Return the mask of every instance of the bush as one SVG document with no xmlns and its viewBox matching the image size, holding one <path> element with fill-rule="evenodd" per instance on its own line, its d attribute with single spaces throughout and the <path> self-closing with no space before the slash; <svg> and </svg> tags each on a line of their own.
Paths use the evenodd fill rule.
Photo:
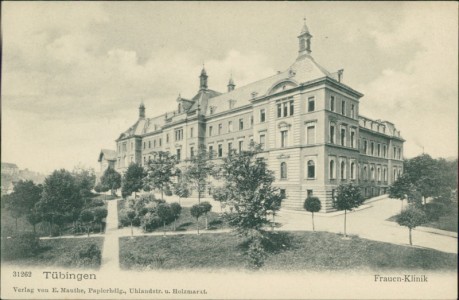
<svg viewBox="0 0 459 300">
<path fill-rule="evenodd" d="M 99 199 L 91 199 L 86 203 L 85 207 L 88 208 L 90 208 L 104 206 L 105 204 L 105 202 L 103 200 Z"/>
<path fill-rule="evenodd" d="M 87 245 L 81 245 L 73 249 L 71 257 L 72 257 L 70 261 L 68 261 L 68 265 L 74 267 L 95 267 L 101 265 L 101 250 L 96 244 L 92 243 Z"/>
<path fill-rule="evenodd" d="M 1 253 L 2 259 L 8 260 L 12 260 L 16 259 L 29 257 L 33 256 L 40 250 L 40 246 L 39 239 L 37 235 L 33 233 L 22 233 L 18 235 L 10 238 L 2 238 Z"/>
<path fill-rule="evenodd" d="M 430 202 L 432 203 L 427 203 L 425 206 L 425 212 L 427 217 L 429 221 L 438 221 L 440 218 L 442 216 L 448 212 L 448 207 L 444 204 L 440 202 Z"/>
</svg>

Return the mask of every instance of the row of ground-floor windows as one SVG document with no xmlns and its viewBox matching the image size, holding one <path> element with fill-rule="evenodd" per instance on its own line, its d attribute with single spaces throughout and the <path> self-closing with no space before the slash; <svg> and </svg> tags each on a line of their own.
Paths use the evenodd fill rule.
<svg viewBox="0 0 459 300">
<path fill-rule="evenodd" d="M 312 160 L 308 160 L 307 165 L 307 178 L 310 179 L 315 179 L 315 162 Z M 280 165 L 280 179 L 287 179 L 288 177 L 287 163 L 285 162 L 281 162 Z"/>
</svg>

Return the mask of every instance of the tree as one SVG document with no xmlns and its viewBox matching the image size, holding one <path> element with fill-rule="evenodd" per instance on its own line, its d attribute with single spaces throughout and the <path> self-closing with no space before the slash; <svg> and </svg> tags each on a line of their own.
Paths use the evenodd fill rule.
<svg viewBox="0 0 459 300">
<path fill-rule="evenodd" d="M 207 152 L 205 146 L 201 145 L 194 156 L 187 160 L 187 164 L 183 172 L 182 177 L 182 182 L 188 184 L 190 190 L 197 191 L 198 197 L 198 204 L 200 204 L 201 197 L 205 190 L 207 183 L 208 176 L 213 174 L 214 165 Z"/>
<path fill-rule="evenodd" d="M 102 232 L 102 220 L 107 217 L 108 213 L 107 209 L 104 207 L 98 206 L 100 207 L 96 207 L 92 210 L 94 217 L 94 221 L 99 224 L 99 232 Z"/>
<path fill-rule="evenodd" d="M 338 210 L 345 210 L 344 219 L 344 236 L 347 237 L 346 228 L 346 220 L 347 210 L 351 211 L 352 209 L 356 208 L 362 204 L 364 200 L 360 192 L 361 188 L 359 186 L 352 184 L 342 184 L 338 186 L 337 193 L 336 201 L 334 203 L 334 207 Z"/>
<path fill-rule="evenodd" d="M 101 178 L 101 185 L 105 187 L 105 189 L 111 190 L 111 194 L 116 197 L 116 190 L 120 188 L 121 186 L 121 175 L 111 167 L 108 167 L 104 172 L 103 176 Z"/>
<path fill-rule="evenodd" d="M 128 208 L 124 210 L 124 214 L 129 221 L 130 222 L 131 234 L 131 238 L 133 235 L 133 224 L 134 220 L 136 217 L 136 212 L 135 210 L 131 208 Z"/>
<path fill-rule="evenodd" d="M 164 193 L 165 189 L 169 188 L 172 183 L 171 177 L 175 175 L 176 171 L 176 167 L 177 161 L 174 155 L 171 155 L 169 152 L 159 151 L 153 153 L 153 159 L 148 162 L 146 169 L 146 175 L 143 181 L 144 186 L 148 189 L 159 189 L 161 192 L 161 199 L 164 199 Z"/>
<path fill-rule="evenodd" d="M 174 232 L 176 229 L 176 221 L 180 215 L 182 210 L 182 208 L 180 204 L 175 202 L 173 203 L 171 203 L 170 206 L 172 218 L 174 219 Z"/>
<path fill-rule="evenodd" d="M 197 222 L 197 233 L 199 236 L 199 218 L 202 214 L 203 213 L 202 209 L 199 204 L 196 204 L 191 207 L 190 212 L 193 217 L 196 218 Z"/>
<path fill-rule="evenodd" d="M 143 167 L 137 164 L 133 163 L 131 163 L 125 173 L 122 180 L 122 194 L 123 198 L 124 198 L 129 195 L 130 195 L 134 192 L 135 193 L 139 192 L 142 188 L 143 184 L 142 181 L 145 174 Z"/>
<path fill-rule="evenodd" d="M 75 183 L 80 191 L 80 195 L 84 198 L 86 197 L 90 197 L 91 193 L 91 191 L 95 186 L 96 176 L 93 169 L 89 168 L 86 168 L 80 165 L 76 166 L 72 172 L 72 174 L 75 178 Z"/>
<path fill-rule="evenodd" d="M 408 227 L 409 231 L 409 242 L 411 246 L 412 244 L 412 229 L 428 221 L 425 213 L 420 209 L 413 206 L 409 206 L 408 208 L 403 211 L 396 217 L 396 221 L 400 226 L 404 226 Z"/>
<path fill-rule="evenodd" d="M 228 191 L 226 191 L 224 187 L 217 187 L 213 189 L 212 196 L 214 200 L 219 202 L 220 204 L 220 212 L 223 212 L 223 205 L 228 203 L 227 202 L 227 201 L 232 198 L 228 195 Z"/>
<path fill-rule="evenodd" d="M 15 220 L 15 224 L 16 232 L 18 232 L 18 228 L 17 223 L 18 218 L 24 215 L 27 217 L 29 214 L 33 213 L 32 211 L 35 207 L 35 205 L 40 199 L 42 191 L 42 185 L 35 185 L 31 180 L 25 181 L 21 180 L 14 184 L 13 192 L 5 198 L 6 206 L 11 215 Z M 31 225 L 35 226 L 34 224 Z"/>
<path fill-rule="evenodd" d="M 224 214 L 224 218 L 228 221 L 228 224 L 232 227 L 241 235 L 245 237 L 249 249 L 247 253 L 249 260 L 253 266 L 258 268 L 262 266 L 265 256 L 265 250 L 263 244 L 263 240 L 269 238 L 263 227 L 273 224 L 268 218 L 269 213 L 277 211 L 280 207 L 283 198 L 278 189 L 272 186 L 274 179 L 273 172 L 268 169 L 265 160 L 256 156 L 259 152 L 259 147 L 254 147 L 251 149 L 238 154 L 234 153 L 226 158 L 224 160 L 221 177 L 224 183 L 222 188 L 225 192 L 218 195 L 219 199 L 229 206 L 231 211 Z"/>
<path fill-rule="evenodd" d="M 191 194 L 190 190 L 188 189 L 188 185 L 182 180 L 180 179 L 178 183 L 174 184 L 174 192 L 179 198 L 179 204 L 181 198 L 186 198 L 190 196 Z"/>
<path fill-rule="evenodd" d="M 163 225 L 164 236 L 166 233 L 165 226 L 168 221 L 173 217 L 172 214 L 172 212 L 169 205 L 165 203 L 160 203 L 156 208 L 156 213 L 157 215 L 160 219 Z"/>
<path fill-rule="evenodd" d="M 307 211 L 312 213 L 312 223 L 313 231 L 315 231 L 314 220 L 314 214 L 315 212 L 319 212 L 321 208 L 321 203 L 319 199 L 319 198 L 310 196 L 312 197 L 307 197 L 307 198 L 304 203 L 304 209 Z"/>
<path fill-rule="evenodd" d="M 70 212 L 74 211 L 79 212 L 71 215 L 78 215 L 84 204 L 83 198 L 81 196 L 79 188 L 73 175 L 69 172 L 63 169 L 55 171 L 44 180 L 43 190 L 40 201 L 36 205 L 37 210 L 41 215 L 43 220 L 49 222 L 50 226 L 50 235 L 51 233 L 52 225 L 60 223 L 64 216 Z"/>
<path fill-rule="evenodd" d="M 94 220 L 94 215 L 92 211 L 90 210 L 83 210 L 82 212 L 81 210 L 80 219 L 81 221 L 85 226 L 87 230 L 87 235 L 89 238 L 90 232 L 90 226 Z"/>
<path fill-rule="evenodd" d="M 210 212 L 212 208 L 212 205 L 207 201 L 206 201 L 199 204 L 202 212 L 203 215 L 204 213 L 205 219 L 205 229 L 208 230 L 208 220 L 207 216 L 208 212 Z"/>
</svg>

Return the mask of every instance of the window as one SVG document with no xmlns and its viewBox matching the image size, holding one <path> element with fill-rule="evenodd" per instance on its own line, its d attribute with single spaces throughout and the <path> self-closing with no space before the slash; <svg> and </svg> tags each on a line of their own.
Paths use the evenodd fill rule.
<svg viewBox="0 0 459 300">
<path fill-rule="evenodd" d="M 377 167 L 377 181 L 381 181 L 381 171 L 380 167 Z"/>
<path fill-rule="evenodd" d="M 260 136 L 260 145 L 261 149 L 265 149 L 265 136 L 266 135 L 262 134 Z"/>
<path fill-rule="evenodd" d="M 213 127 L 211 126 L 209 126 L 209 136 L 212 136 Z"/>
<path fill-rule="evenodd" d="M 364 140 L 363 147 L 363 153 L 366 154 L 367 154 L 367 147 L 368 149 L 367 144 L 368 144 L 366 140 Z"/>
<path fill-rule="evenodd" d="M 190 147 L 190 158 L 193 158 L 194 156 L 194 147 Z"/>
<path fill-rule="evenodd" d="M 342 180 L 346 179 L 346 166 L 345 161 L 341 161 L 340 168 L 340 177 Z"/>
<path fill-rule="evenodd" d="M 335 110 L 335 98 L 336 97 L 332 96 L 330 98 L 330 109 L 333 113 Z"/>
<path fill-rule="evenodd" d="M 126 142 L 124 143 L 123 144 L 123 151 L 126 152 L 127 150 L 127 146 Z"/>
<path fill-rule="evenodd" d="M 152 147 L 156 148 L 156 141 L 155 139 L 153 143 L 155 145 Z"/>
<path fill-rule="evenodd" d="M 232 132 L 233 130 L 233 125 L 232 121 L 228 121 L 228 132 Z"/>
<path fill-rule="evenodd" d="M 289 101 L 290 105 L 290 114 L 288 115 L 292 116 L 294 113 L 294 101 L 292 100 Z"/>
<path fill-rule="evenodd" d="M 182 140 L 183 138 L 183 129 L 177 129 L 179 130 L 175 130 L 175 140 L 178 141 Z"/>
<path fill-rule="evenodd" d="M 377 146 L 377 156 L 380 157 L 381 155 L 381 144 L 378 143 Z"/>
<path fill-rule="evenodd" d="M 283 104 L 283 116 L 286 117 L 288 116 L 288 104 L 289 103 L 285 102 Z"/>
<path fill-rule="evenodd" d="M 350 170 L 351 174 L 350 175 L 352 180 L 356 179 L 355 172 L 355 163 L 353 162 L 351 162 Z"/>
<path fill-rule="evenodd" d="M 287 146 L 288 131 L 287 130 L 283 130 L 282 132 L 281 130 L 281 146 L 282 148 L 287 147 Z"/>
<path fill-rule="evenodd" d="M 143 149 L 146 149 L 146 142 L 143 142 Z"/>
<path fill-rule="evenodd" d="M 238 151 L 240 154 L 243 150 L 243 143 L 244 143 L 242 140 L 238 142 Z"/>
<path fill-rule="evenodd" d="M 239 120 L 239 130 L 243 130 L 244 128 L 244 123 L 242 118 L 240 119 Z"/>
<path fill-rule="evenodd" d="M 228 155 L 229 157 L 232 153 L 232 142 L 228 142 Z"/>
<path fill-rule="evenodd" d="M 341 146 L 346 146 L 346 130 L 345 128 L 341 128 L 341 132 L 340 136 Z"/>
<path fill-rule="evenodd" d="M 252 114 L 250 117 L 250 123 L 251 127 L 252 127 L 254 123 L 254 118 Z"/>
<path fill-rule="evenodd" d="M 221 122 L 218 126 L 218 134 L 219 136 L 222 132 L 222 126 Z"/>
<path fill-rule="evenodd" d="M 374 146 L 374 142 L 371 142 L 370 147 L 370 155 L 374 155 L 375 153 L 374 154 L 375 149 Z"/>
<path fill-rule="evenodd" d="M 286 189 L 280 189 L 280 195 L 282 199 L 285 199 L 286 197 Z"/>
<path fill-rule="evenodd" d="M 279 119 L 282 115 L 282 107 L 281 105 L 283 104 L 279 103 L 277 105 L 277 115 Z"/>
<path fill-rule="evenodd" d="M 366 180 L 368 179 L 367 166 L 364 166 L 363 171 L 362 177 L 365 181 Z"/>
<path fill-rule="evenodd" d="M 315 125 L 308 125 L 307 128 L 307 144 L 315 144 Z"/>
<path fill-rule="evenodd" d="M 214 114 L 215 110 L 215 107 L 214 106 L 210 106 L 210 113 L 211 115 Z"/>
<path fill-rule="evenodd" d="M 294 113 L 294 102 L 293 97 L 291 97 L 284 99 L 280 100 L 280 103 L 277 103 L 277 114 L 278 118 L 283 117 L 292 116 Z"/>
<path fill-rule="evenodd" d="M 208 151 L 209 157 L 211 160 L 213 157 L 213 146 L 212 145 L 208 147 Z"/>
<path fill-rule="evenodd" d="M 194 133 L 194 129 L 192 126 L 190 129 L 190 137 L 193 138 Z"/>
<path fill-rule="evenodd" d="M 342 101 L 341 110 L 342 115 L 346 115 L 346 103 L 343 99 Z"/>
<path fill-rule="evenodd" d="M 350 139 L 351 138 L 350 140 L 352 149 L 353 148 L 355 148 L 355 131 L 351 131 L 351 135 Z"/>
<path fill-rule="evenodd" d="M 131 152 L 134 148 L 134 144 L 135 143 L 131 142 Z"/>
<path fill-rule="evenodd" d="M 383 169 L 383 181 L 386 182 L 387 182 L 387 169 L 385 166 Z"/>
<path fill-rule="evenodd" d="M 266 113 L 265 109 L 261 109 L 260 112 L 260 123 L 265 122 L 266 120 Z"/>
<path fill-rule="evenodd" d="M 176 154 L 177 160 L 181 160 L 181 149 L 176 149 Z"/>
<path fill-rule="evenodd" d="M 283 179 L 287 179 L 287 166 L 286 162 L 282 162 L 280 165 L 280 178 Z"/>
<path fill-rule="evenodd" d="M 393 147 L 393 157 L 395 160 L 396 156 L 396 147 Z"/>
<path fill-rule="evenodd" d="M 307 191 L 307 196 L 308 198 L 313 196 L 313 190 L 309 189 Z"/>
<path fill-rule="evenodd" d="M 330 124 L 330 134 L 329 132 L 330 138 L 330 143 L 335 143 L 335 126 L 332 124 Z"/>
<path fill-rule="evenodd" d="M 330 160 L 329 165 L 329 178 L 331 179 L 335 179 L 335 164 L 334 160 Z"/>
<path fill-rule="evenodd" d="M 143 160 L 143 164 L 146 165 L 146 157 L 144 155 Z"/>
<path fill-rule="evenodd" d="M 355 106 L 353 103 L 351 106 L 351 118 L 354 118 L 355 120 Z"/>
<path fill-rule="evenodd" d="M 218 147 L 218 157 L 222 157 L 223 152 L 222 148 L 222 144 L 219 144 Z"/>
<path fill-rule="evenodd" d="M 308 100 L 308 112 L 311 112 L 315 110 L 315 98 L 313 97 L 309 97 Z"/>
<path fill-rule="evenodd" d="M 169 134 L 166 134 L 166 143 L 169 143 Z"/>
<path fill-rule="evenodd" d="M 314 179 L 315 177 L 315 164 L 313 160 L 309 160 L 307 163 L 307 178 L 310 179 Z"/>
<path fill-rule="evenodd" d="M 371 175 L 370 179 L 373 180 L 375 180 L 375 171 L 373 165 L 370 170 L 371 174 Z"/>
<path fill-rule="evenodd" d="M 148 148 L 151 148 L 151 141 L 148 141 Z"/>
<path fill-rule="evenodd" d="M 163 146 L 162 145 L 162 140 L 163 139 L 159 138 L 159 147 Z"/>
</svg>

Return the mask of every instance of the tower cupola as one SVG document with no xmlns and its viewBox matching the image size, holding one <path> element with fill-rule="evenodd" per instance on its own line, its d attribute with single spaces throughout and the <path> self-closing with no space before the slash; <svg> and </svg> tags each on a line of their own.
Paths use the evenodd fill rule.
<svg viewBox="0 0 459 300">
<path fill-rule="evenodd" d="M 311 39 L 312 37 L 306 24 L 306 18 L 304 18 L 304 24 L 300 34 L 298 37 L 299 41 L 299 56 L 308 55 L 310 55 L 312 51 L 311 50 Z"/>
<path fill-rule="evenodd" d="M 229 80 L 229 82 L 227 86 L 228 88 L 228 92 L 230 92 L 234 90 L 235 89 L 235 85 L 232 77 L 232 75 Z"/>
<path fill-rule="evenodd" d="M 207 81 L 208 76 L 207 75 L 204 66 L 201 72 L 200 79 L 200 90 L 203 90 L 208 88 Z"/>
<path fill-rule="evenodd" d="M 142 101 L 139 107 L 139 119 L 144 119 L 145 117 L 145 107 L 143 101 Z"/>
</svg>

